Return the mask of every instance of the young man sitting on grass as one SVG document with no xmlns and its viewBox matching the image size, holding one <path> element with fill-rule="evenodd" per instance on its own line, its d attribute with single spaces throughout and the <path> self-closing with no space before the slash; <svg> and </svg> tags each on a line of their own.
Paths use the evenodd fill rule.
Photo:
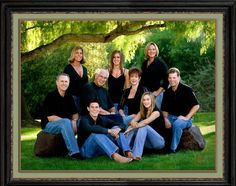
<svg viewBox="0 0 236 186">
<path fill-rule="evenodd" d="M 127 163 L 132 161 L 132 154 L 130 148 L 126 139 L 123 132 L 122 132 L 126 127 L 123 123 L 119 123 L 99 115 L 101 109 L 97 100 L 94 99 L 89 102 L 87 107 L 88 113 L 89 111 L 88 115 L 82 116 L 78 132 L 78 143 L 81 148 L 80 149 L 82 157 L 86 159 L 106 154 L 112 159 L 113 159 L 117 162 L 122 163 Z M 118 153 L 120 148 L 126 157 L 122 156 Z"/>
</svg>

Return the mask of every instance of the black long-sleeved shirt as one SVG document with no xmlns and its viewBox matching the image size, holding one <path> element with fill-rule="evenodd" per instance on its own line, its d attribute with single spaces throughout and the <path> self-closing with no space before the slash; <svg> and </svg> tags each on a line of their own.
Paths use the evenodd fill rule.
<svg viewBox="0 0 236 186">
<path fill-rule="evenodd" d="M 83 76 L 81 77 L 75 70 L 71 64 L 69 64 L 65 67 L 64 72 L 65 73 L 67 73 L 69 75 L 70 79 L 70 83 L 67 91 L 71 93 L 73 95 L 78 96 L 80 97 L 82 93 L 83 87 L 88 81 L 87 68 L 85 68 L 82 64 L 83 72 Z"/>
<path fill-rule="evenodd" d="M 114 106 L 114 105 L 108 92 L 104 87 L 100 87 L 98 86 L 93 82 L 89 83 L 88 83 L 83 87 L 82 100 L 81 98 L 82 113 L 80 114 L 84 115 L 88 114 L 87 107 L 88 104 L 90 100 L 97 99 L 99 103 L 100 107 L 107 111 Z"/>
<path fill-rule="evenodd" d="M 91 133 L 104 134 L 108 134 L 108 129 L 110 129 L 115 126 L 117 126 L 123 130 L 121 131 L 124 131 L 126 126 L 122 123 L 116 122 L 99 115 L 96 121 L 89 115 L 85 115 L 87 116 L 82 116 L 79 127 L 78 134 L 78 142 L 79 146 L 82 146 Z"/>
<path fill-rule="evenodd" d="M 121 109 L 123 109 L 125 105 L 128 107 L 128 115 L 135 114 L 137 114 L 140 110 L 140 101 L 143 93 L 147 91 L 147 89 L 141 85 L 139 83 L 139 85 L 135 94 L 134 98 L 130 99 L 129 97 L 128 99 L 130 92 L 130 91 L 132 87 L 128 88 L 123 91 L 123 94 L 120 102 L 118 106 L 118 110 Z"/>
<path fill-rule="evenodd" d="M 142 72 L 141 80 L 141 84 L 147 88 L 148 90 L 152 92 L 157 90 L 161 87 L 165 88 L 166 90 L 169 84 L 168 79 L 168 73 L 167 75 L 168 68 L 166 64 L 163 60 L 158 57 L 156 57 L 152 63 L 147 67 L 148 60 L 144 61 L 141 68 Z"/>
</svg>

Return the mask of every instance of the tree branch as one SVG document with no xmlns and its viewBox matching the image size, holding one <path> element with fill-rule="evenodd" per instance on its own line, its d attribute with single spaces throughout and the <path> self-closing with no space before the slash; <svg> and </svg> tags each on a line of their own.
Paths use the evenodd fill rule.
<svg viewBox="0 0 236 186">
<path fill-rule="evenodd" d="M 50 53 L 52 52 L 66 43 L 75 43 L 86 42 L 99 43 L 103 43 L 110 42 L 116 38 L 122 35 L 131 35 L 139 33 L 145 30 L 149 30 L 155 28 L 162 27 L 165 25 L 163 24 L 158 24 L 143 26 L 136 28 L 139 24 L 132 23 L 132 24 L 128 23 L 124 25 L 118 24 L 116 28 L 110 32 L 106 34 L 97 34 L 93 35 L 89 34 L 66 34 L 59 37 L 50 43 L 45 45 L 42 45 L 35 49 L 31 51 L 27 52 L 21 54 L 21 63 L 25 63 L 24 62 L 33 60 L 37 58 L 46 53 Z"/>
</svg>

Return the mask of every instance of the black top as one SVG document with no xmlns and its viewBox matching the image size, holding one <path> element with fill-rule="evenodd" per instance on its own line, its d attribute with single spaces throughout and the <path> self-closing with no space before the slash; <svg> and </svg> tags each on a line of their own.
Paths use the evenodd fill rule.
<svg viewBox="0 0 236 186">
<path fill-rule="evenodd" d="M 173 91 L 171 87 L 167 89 L 164 93 L 163 98 L 161 109 L 163 111 L 165 111 L 172 115 L 178 116 L 183 115 L 181 116 L 185 116 L 188 114 L 192 107 L 199 104 L 197 99 L 191 88 L 185 84 L 179 83 L 179 84 L 176 91 Z"/>
<path fill-rule="evenodd" d="M 152 92 L 157 90 L 161 87 L 165 88 L 166 90 L 169 84 L 168 81 L 168 77 L 167 72 L 168 68 L 166 64 L 163 60 L 158 57 L 156 57 L 152 63 L 147 67 L 147 64 L 148 60 L 144 61 L 142 64 L 141 70 L 142 70 L 141 82 L 143 86 L 145 86 L 148 90 L 148 91 Z"/>
<path fill-rule="evenodd" d="M 125 82 L 125 78 L 124 73 L 121 75 L 117 78 L 116 78 L 111 74 L 109 75 L 108 80 L 108 91 L 110 95 L 113 102 L 114 103 L 119 103 L 123 92 Z"/>
<path fill-rule="evenodd" d="M 48 122 L 49 122 L 47 118 L 49 116 L 55 115 L 61 117 L 61 118 L 65 118 L 72 119 L 73 114 L 77 114 L 77 110 L 72 96 L 68 93 L 67 92 L 63 98 L 59 93 L 58 90 L 56 90 L 54 91 L 49 93 L 46 97 L 43 104 L 43 111 L 41 123 L 41 127 L 43 130 Z"/>
<path fill-rule="evenodd" d="M 156 105 L 153 111 L 159 111 L 160 115 L 160 116 L 150 123 L 149 122 L 149 126 L 150 126 L 156 131 L 159 133 L 163 133 L 161 132 L 163 131 L 165 127 L 163 114 L 162 113 L 158 108 Z M 142 118 L 145 119 L 147 118 Z"/>
<path fill-rule="evenodd" d="M 82 116 L 79 127 L 78 134 L 78 142 L 79 146 L 82 146 L 91 133 L 102 134 L 108 134 L 108 129 L 110 129 L 115 126 L 121 127 L 120 128 L 124 131 L 126 126 L 122 123 L 119 123 L 101 116 L 99 115 L 96 121 L 89 115 L 85 115 L 87 116 Z"/>
<path fill-rule="evenodd" d="M 82 115 L 84 115 L 88 114 L 87 107 L 88 104 L 90 100 L 94 100 L 94 99 L 98 100 L 100 107 L 107 111 L 114 106 L 110 96 L 107 90 L 103 87 L 99 87 L 93 82 L 87 84 L 83 87 L 82 100 L 81 98 L 82 106 Z"/>
<path fill-rule="evenodd" d="M 129 99 L 128 97 L 130 93 L 130 91 L 132 87 L 128 88 L 123 91 L 123 94 L 120 102 L 118 107 L 118 111 L 120 109 L 123 109 L 125 105 L 128 107 L 128 115 L 135 114 L 137 114 L 139 112 L 140 108 L 140 101 L 143 93 L 147 91 L 147 89 L 141 85 L 140 86 L 140 83 L 138 87 L 135 95 L 134 98 Z"/>
<path fill-rule="evenodd" d="M 83 72 L 83 76 L 81 77 L 75 70 L 71 64 L 69 64 L 65 67 L 64 72 L 64 73 L 68 74 L 70 78 L 70 82 L 69 87 L 67 91 L 71 93 L 73 95 L 77 96 L 81 96 L 83 86 L 88 82 L 88 78 L 87 71 L 86 66 L 85 68 L 82 64 Z"/>
<path fill-rule="evenodd" d="M 158 111 L 160 112 L 160 116 L 150 123 L 149 126 L 150 126 L 159 134 L 165 139 L 165 144 L 167 145 L 171 139 L 170 134 L 171 131 L 165 127 L 164 117 L 162 113 L 158 108 L 159 107 L 155 106 L 154 111 Z"/>
</svg>

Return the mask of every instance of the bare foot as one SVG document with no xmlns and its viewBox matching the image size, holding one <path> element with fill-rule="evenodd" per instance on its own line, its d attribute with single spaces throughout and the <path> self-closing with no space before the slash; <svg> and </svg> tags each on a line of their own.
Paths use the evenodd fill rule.
<svg viewBox="0 0 236 186">
<path fill-rule="evenodd" d="M 141 157 L 134 157 L 133 160 L 137 161 L 141 161 Z"/>
<path fill-rule="evenodd" d="M 112 153 L 112 157 L 116 162 L 123 163 L 128 163 L 132 161 L 132 158 L 127 158 L 118 154 L 119 153 L 114 153 L 113 155 Z"/>
<path fill-rule="evenodd" d="M 131 151 L 125 151 L 125 156 L 128 158 L 133 158 L 133 155 Z"/>
</svg>

